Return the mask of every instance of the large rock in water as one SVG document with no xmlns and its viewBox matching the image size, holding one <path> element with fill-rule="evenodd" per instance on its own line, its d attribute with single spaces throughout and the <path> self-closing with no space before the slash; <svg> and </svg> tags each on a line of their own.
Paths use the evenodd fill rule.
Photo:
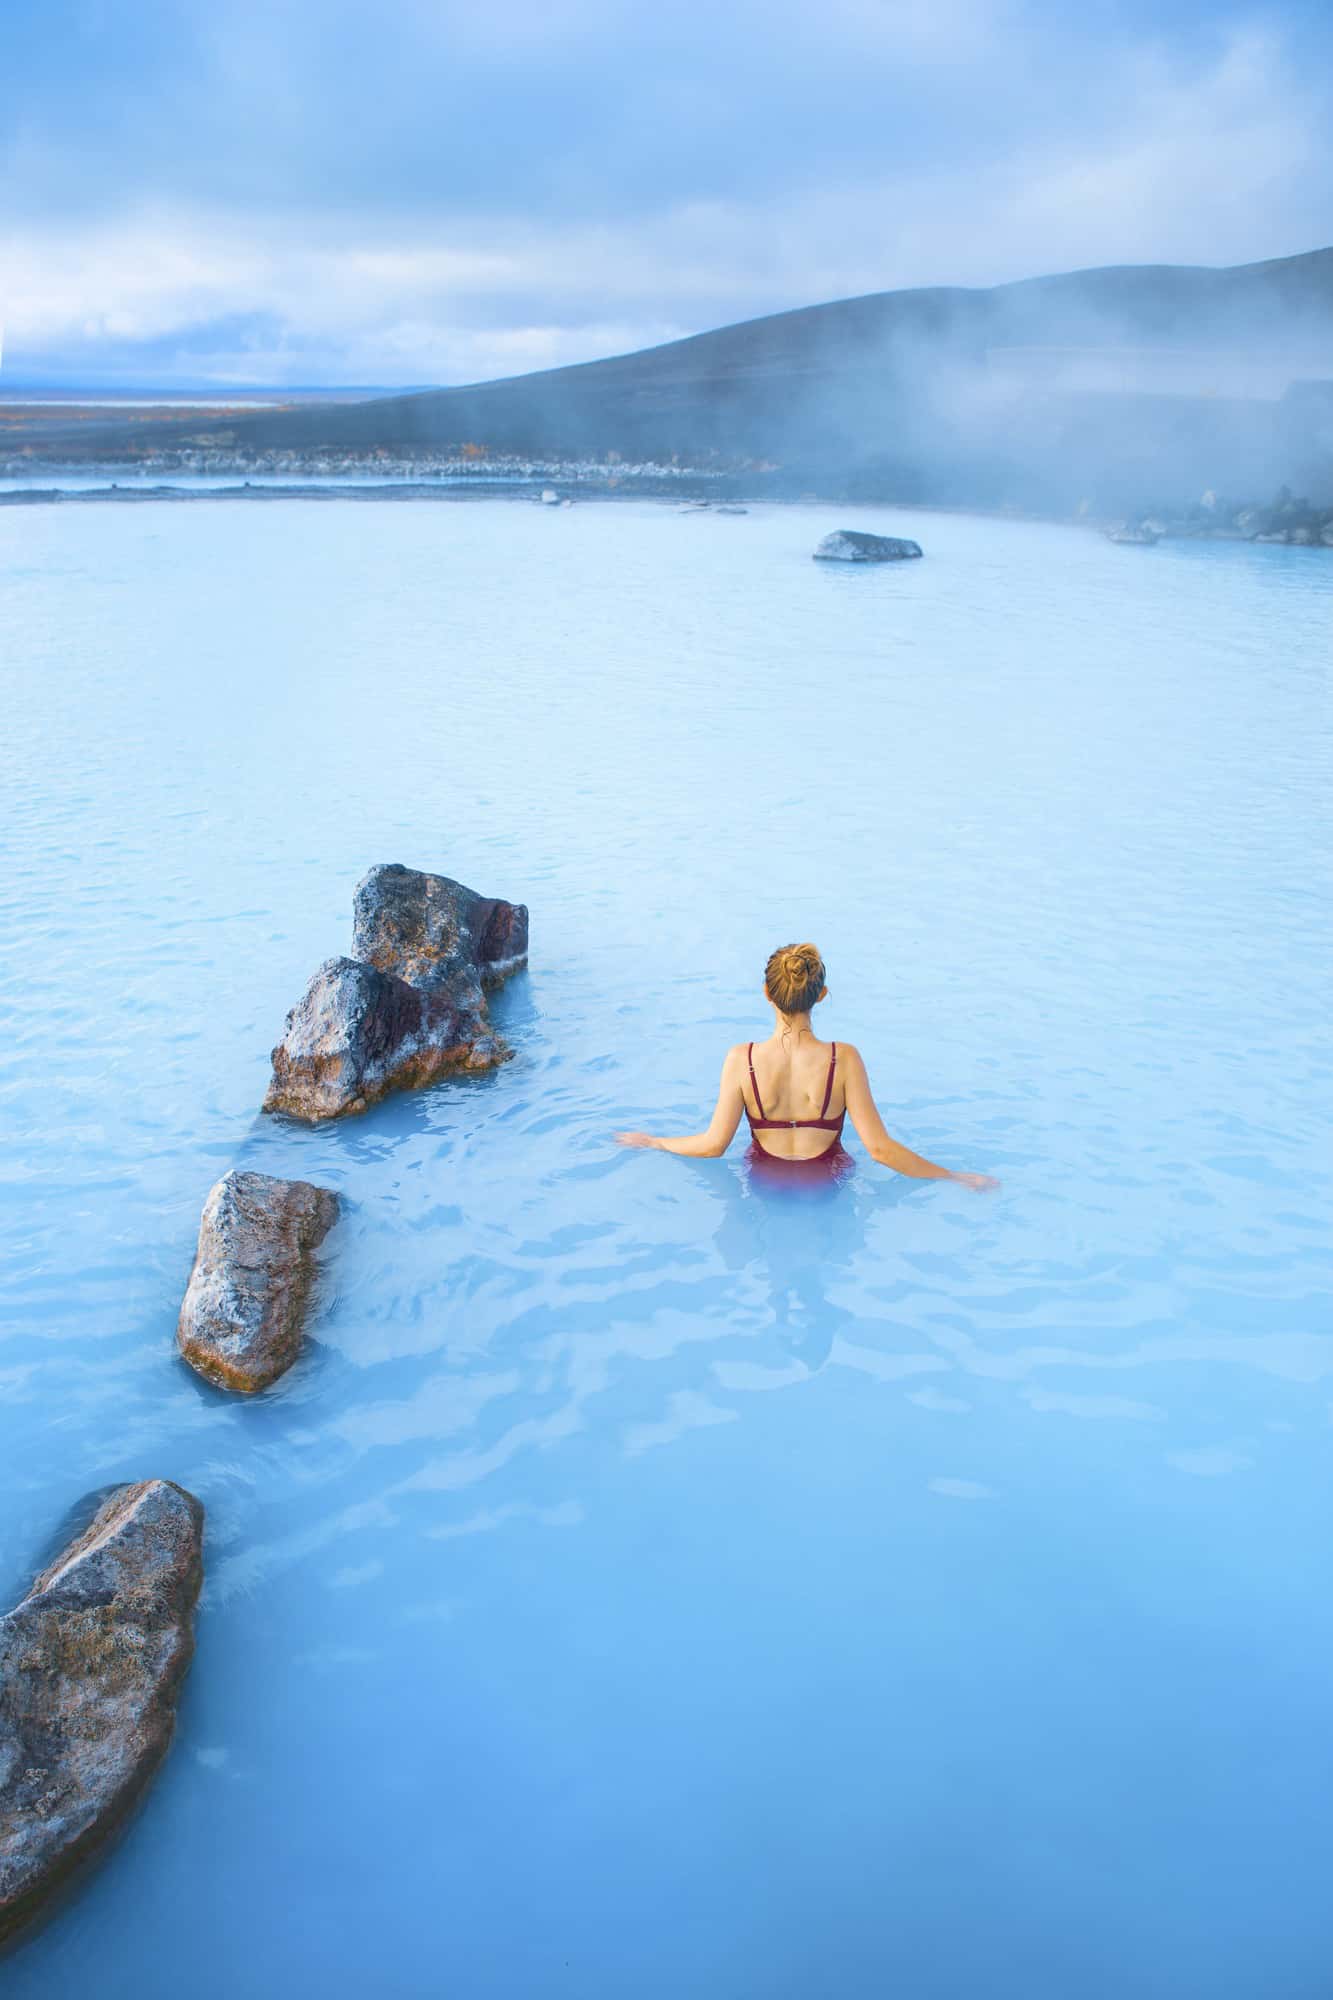
<svg viewBox="0 0 1333 2000">
<path fill-rule="evenodd" d="M 459 1011 L 448 991 L 424 991 L 360 961 L 338 957 L 327 961 L 315 973 L 300 1003 L 287 1015 L 283 1041 L 272 1051 L 272 1078 L 263 1107 L 311 1122 L 363 1110 L 394 1089 L 420 1086 L 451 1070 L 487 1068 L 505 1059 L 506 1051 L 476 1011 Z"/>
<path fill-rule="evenodd" d="M 919 544 L 912 540 L 880 536 L 858 531 L 843 530 L 831 533 L 822 540 L 814 552 L 814 559 L 824 561 L 840 561 L 873 563 L 920 558 L 923 552 Z"/>
<path fill-rule="evenodd" d="M 161 1479 L 119 1487 L 103 1500 L 90 1524 L 37 1579 L 27 1597 L 0 1621 L 0 1944 L 36 1916 L 125 1819 L 157 1770 L 171 1742 L 177 1696 L 193 1652 L 192 1616 L 202 1579 L 203 1506 L 182 1488 Z"/>
<path fill-rule="evenodd" d="M 358 885 L 354 895 L 353 956 L 422 989 L 447 988 L 460 1006 L 467 999 L 480 1008 L 482 986 L 497 984 L 527 962 L 529 916 L 525 906 L 484 898 L 449 878 L 388 863 L 371 869 Z"/>
<path fill-rule="evenodd" d="M 198 1373 L 219 1387 L 251 1394 L 267 1387 L 290 1368 L 301 1348 L 305 1308 L 315 1275 L 315 1252 L 338 1217 L 336 1195 L 313 1184 L 232 1170 L 212 1188 L 203 1208 L 196 1260 L 179 1316 L 177 1339 L 182 1355 Z"/>
<path fill-rule="evenodd" d="M 273 1078 L 263 1108 L 310 1120 L 361 1111 L 392 1089 L 419 1086 L 451 1070 L 488 1068 L 506 1059 L 508 1052 L 489 1026 L 484 992 L 527 962 L 528 914 L 526 907 L 482 897 L 450 879 L 392 864 L 373 868 L 357 887 L 354 900 L 354 958 L 332 959 L 319 968 L 301 1002 L 287 1017 L 283 1042 L 273 1052 Z"/>
</svg>

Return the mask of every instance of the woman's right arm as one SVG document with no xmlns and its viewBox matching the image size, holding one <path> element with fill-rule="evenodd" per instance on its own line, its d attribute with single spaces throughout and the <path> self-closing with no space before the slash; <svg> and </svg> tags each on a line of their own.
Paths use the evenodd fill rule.
<svg viewBox="0 0 1333 2000">
<path fill-rule="evenodd" d="M 894 1140 L 887 1131 L 872 1095 L 865 1066 L 858 1049 L 842 1043 L 846 1105 L 854 1127 L 871 1157 L 878 1163 L 908 1177 L 922 1179 L 952 1179 L 980 1191 L 998 1187 L 998 1181 L 984 1174 L 954 1171 L 932 1162 Z"/>
</svg>

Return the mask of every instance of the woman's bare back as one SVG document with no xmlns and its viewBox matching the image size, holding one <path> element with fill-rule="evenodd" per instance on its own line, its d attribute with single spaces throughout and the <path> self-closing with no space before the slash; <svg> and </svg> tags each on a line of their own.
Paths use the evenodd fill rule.
<svg viewBox="0 0 1333 2000">
<path fill-rule="evenodd" d="M 763 1152 L 787 1160 L 812 1160 L 839 1145 L 838 1131 L 833 1128 L 847 1108 L 840 1076 L 844 1046 L 819 1040 L 808 1030 L 799 1035 L 776 1033 L 765 1042 L 738 1046 L 746 1061 L 746 1109 L 764 1128 L 754 1135 Z"/>
</svg>

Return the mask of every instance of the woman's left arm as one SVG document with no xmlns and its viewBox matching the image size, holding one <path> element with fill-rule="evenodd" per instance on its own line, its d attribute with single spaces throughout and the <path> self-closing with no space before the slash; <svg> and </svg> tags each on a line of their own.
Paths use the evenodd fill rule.
<svg viewBox="0 0 1333 2000">
<path fill-rule="evenodd" d="M 739 1045 L 729 1051 L 723 1065 L 718 1097 L 708 1128 L 704 1133 L 681 1137 L 660 1137 L 638 1132 L 620 1132 L 615 1135 L 618 1143 L 627 1147 L 655 1149 L 690 1158 L 717 1158 L 725 1153 L 735 1135 L 744 1106 L 741 1078 L 741 1051 Z"/>
</svg>

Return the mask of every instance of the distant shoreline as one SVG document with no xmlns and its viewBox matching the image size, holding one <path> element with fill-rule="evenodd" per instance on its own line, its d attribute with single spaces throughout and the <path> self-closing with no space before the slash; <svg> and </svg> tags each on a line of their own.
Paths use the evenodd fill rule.
<svg viewBox="0 0 1333 2000">
<path fill-rule="evenodd" d="M 225 502 L 335 501 L 397 504 L 455 502 L 484 499 L 540 506 L 546 492 L 556 496 L 550 507 L 637 500 L 674 501 L 680 509 L 698 512 L 764 506 L 848 507 L 1067 526 L 1143 543 L 1184 540 L 1301 546 L 1333 552 L 1333 510 L 1311 524 L 1307 503 L 1288 502 L 1286 510 L 1300 526 L 1283 525 L 1283 499 L 1266 506 L 1227 510 L 1220 518 L 1150 516 L 1104 517 L 1088 511 L 1071 515 L 1027 509 L 781 489 L 755 492 L 738 473 L 706 473 L 694 468 L 654 468 L 611 479 L 591 477 L 589 467 L 489 475 L 478 472 L 422 479 L 388 472 L 372 482 L 334 474 L 288 481 L 270 474 L 229 484 L 190 486 L 136 479 L 128 467 L 125 482 L 107 480 L 104 468 L 61 467 L 64 478 L 104 482 L 86 485 L 35 484 L 0 490 L 0 507 Z M 0 478 L 15 478 L 13 471 L 2 470 Z"/>
<path fill-rule="evenodd" d="M 521 481 L 517 479 L 418 480 L 389 476 L 374 482 L 353 480 L 331 475 L 322 479 L 245 481 L 226 485 L 192 486 L 134 481 L 78 486 L 49 484 L 0 489 L 0 505 L 27 504 L 186 502 L 217 500 L 273 501 L 295 499 L 407 502 L 504 498 L 539 505 L 542 487 L 564 486 L 560 501 L 613 501 L 639 498 L 693 500 L 696 496 L 685 484 L 643 482 L 617 489 L 580 486 L 572 480 Z M 66 476 L 83 479 L 97 476 L 81 470 Z"/>
</svg>

